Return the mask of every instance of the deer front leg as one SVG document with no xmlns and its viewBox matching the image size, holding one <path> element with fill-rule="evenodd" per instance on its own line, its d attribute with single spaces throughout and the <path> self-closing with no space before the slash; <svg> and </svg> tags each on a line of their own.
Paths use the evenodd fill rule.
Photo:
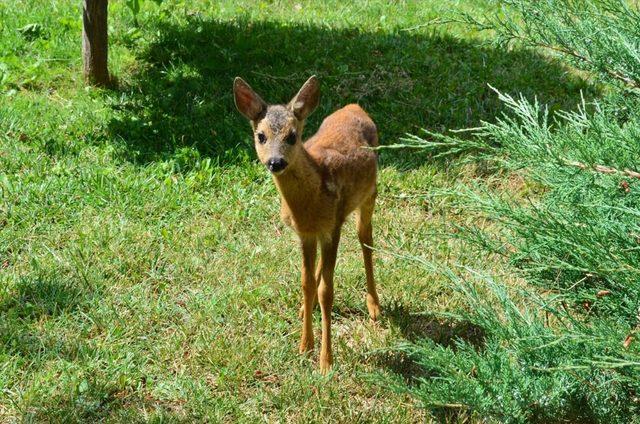
<svg viewBox="0 0 640 424">
<path fill-rule="evenodd" d="M 318 289 L 318 298 L 321 310 L 322 318 L 322 340 L 319 364 L 321 373 L 326 374 L 331 368 L 333 361 L 331 343 L 331 315 L 334 295 L 333 290 L 333 278 L 336 261 L 337 251 L 340 238 L 340 232 L 339 229 L 335 231 L 330 240 L 321 240 L 322 269 L 321 271 L 322 277 Z"/>
<path fill-rule="evenodd" d="M 316 256 L 317 242 L 316 238 L 301 238 L 303 262 L 302 265 L 302 280 L 303 302 L 303 312 L 302 316 L 303 322 L 299 352 L 302 353 L 312 351 L 314 346 L 314 341 L 312 323 L 312 319 L 313 305 L 315 301 L 317 290 L 316 280 L 314 274 L 314 268 Z"/>
<path fill-rule="evenodd" d="M 316 267 L 315 277 L 316 281 L 316 287 L 320 284 L 321 278 L 322 262 L 320 259 Z M 304 299 L 301 306 L 300 305 L 299 314 L 299 319 L 302 319 L 304 315 Z M 317 304 L 317 290 L 312 303 L 312 309 L 314 309 L 316 304 Z"/>
</svg>

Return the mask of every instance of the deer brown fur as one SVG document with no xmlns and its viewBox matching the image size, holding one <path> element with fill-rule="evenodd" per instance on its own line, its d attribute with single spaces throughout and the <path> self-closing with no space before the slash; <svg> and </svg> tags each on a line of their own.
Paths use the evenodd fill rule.
<svg viewBox="0 0 640 424">
<path fill-rule="evenodd" d="M 300 347 L 300 353 L 313 351 L 312 311 L 317 297 L 322 313 L 322 341 L 319 362 L 321 372 L 326 373 L 332 366 L 331 333 L 331 312 L 333 304 L 333 277 L 341 228 L 348 215 L 355 211 L 357 215 L 357 230 L 363 253 L 367 285 L 367 306 L 371 319 L 375 320 L 381 312 L 373 275 L 372 252 L 372 217 L 376 195 L 377 160 L 375 152 L 369 148 L 378 145 L 376 125 L 358 104 L 350 104 L 326 117 L 316 133 L 302 144 L 301 138 L 305 120 L 317 106 L 319 99 L 319 83 L 313 75 L 287 105 L 267 105 L 241 77 L 234 80 L 234 95 L 237 108 L 251 123 L 254 133 L 255 145 L 259 160 L 270 170 L 281 197 L 281 217 L 286 224 L 294 229 L 300 238 L 303 258 L 302 274 L 303 303 L 300 311 L 303 323 Z M 315 275 L 314 271 L 318 243 L 321 254 Z"/>
</svg>

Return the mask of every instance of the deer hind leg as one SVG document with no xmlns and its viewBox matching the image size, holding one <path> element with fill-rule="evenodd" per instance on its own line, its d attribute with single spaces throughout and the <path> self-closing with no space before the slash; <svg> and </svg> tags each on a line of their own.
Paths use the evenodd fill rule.
<svg viewBox="0 0 640 424">
<path fill-rule="evenodd" d="M 322 261 L 321 257 L 317 264 L 315 276 L 316 283 L 316 287 L 319 286 L 321 279 Z M 299 310 L 299 319 L 302 319 L 304 315 L 304 300 Z M 316 304 L 317 304 L 317 291 L 316 294 L 312 303 L 312 310 L 314 309 Z"/>
<path fill-rule="evenodd" d="M 302 272 L 303 309 L 303 322 L 300 345 L 299 349 L 300 353 L 312 351 L 314 346 L 314 341 L 312 323 L 312 316 L 313 302 L 317 295 L 317 287 L 315 277 L 313 274 L 313 269 L 315 264 L 317 247 L 317 240 L 314 238 L 303 238 L 301 241 L 303 257 Z"/>
<path fill-rule="evenodd" d="M 357 231 L 363 254 L 366 275 L 367 291 L 367 295 L 366 302 L 370 317 L 374 322 L 380 316 L 380 308 L 379 299 L 377 294 L 373 271 L 372 250 L 373 243 L 372 230 L 372 219 L 375 203 L 376 193 L 361 205 L 358 211 L 357 222 Z"/>
<path fill-rule="evenodd" d="M 329 240 L 321 240 L 322 267 L 321 272 L 321 280 L 318 289 L 318 298 L 322 315 L 322 340 L 319 364 L 321 373 L 326 374 L 331 368 L 333 361 L 331 343 L 331 315 L 334 297 L 333 284 L 333 278 L 336 261 L 337 251 L 340 238 L 340 230 L 338 228 Z"/>
</svg>

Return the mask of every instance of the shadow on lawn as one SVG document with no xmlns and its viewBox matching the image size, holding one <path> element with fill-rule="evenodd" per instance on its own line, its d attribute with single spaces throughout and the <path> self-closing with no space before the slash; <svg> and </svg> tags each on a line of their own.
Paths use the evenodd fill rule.
<svg viewBox="0 0 640 424">
<path fill-rule="evenodd" d="M 456 350 L 456 341 L 462 340 L 478 349 L 483 347 L 485 340 L 485 331 L 480 327 L 468 321 L 458 321 L 451 319 L 440 318 L 435 316 L 422 313 L 417 314 L 409 312 L 403 305 L 395 305 L 385 310 L 385 315 L 393 324 L 399 328 L 404 338 L 412 342 L 427 338 L 431 339 L 436 344 Z"/>
<path fill-rule="evenodd" d="M 467 321 L 458 321 L 451 319 L 444 319 L 432 315 L 420 313 L 420 314 L 413 313 L 401 304 L 393 304 L 384 309 L 384 316 L 391 326 L 397 327 L 407 341 L 414 343 L 420 340 L 429 339 L 438 345 L 449 348 L 455 351 L 459 341 L 463 341 L 480 350 L 484 348 L 486 334 L 482 328 Z M 439 375 L 427 367 L 418 355 L 416 355 L 409 350 L 384 350 L 374 355 L 373 359 L 377 366 L 388 370 L 400 378 L 407 387 L 418 388 L 423 380 L 429 380 Z M 468 409 L 445 405 L 436 408 L 431 407 L 430 411 L 438 422 L 463 422 L 469 419 Z"/>
<path fill-rule="evenodd" d="M 578 103 L 580 90 L 593 91 L 586 82 L 571 74 L 561 65 L 531 51 L 503 51 L 443 35 L 418 35 L 407 32 L 393 34 L 360 31 L 356 29 L 334 30 L 288 23 L 235 21 L 225 22 L 192 17 L 186 25 L 158 24 L 156 39 L 139 52 L 140 67 L 113 98 L 113 108 L 119 111 L 108 127 L 112 136 L 123 143 L 125 160 L 143 163 L 174 156 L 198 154 L 181 148 L 189 147 L 224 164 L 240 162 L 254 156 L 249 125 L 235 109 L 231 90 L 233 77 L 241 75 L 269 102 L 287 102 L 311 73 L 318 75 L 323 86 L 320 107 L 309 119 L 306 135 L 311 135 L 325 115 L 350 102 L 359 102 L 378 124 L 382 144 L 396 143 L 407 132 L 415 133 L 422 127 L 436 131 L 473 126 L 481 120 L 492 120 L 501 109 L 497 97 L 486 84 L 511 93 L 521 92 L 528 97 L 536 96 L 553 108 L 572 108 Z M 382 164 L 407 168 L 420 164 L 426 157 L 400 152 L 382 152 Z"/>
<path fill-rule="evenodd" d="M 42 321 L 49 317 L 56 317 L 66 313 L 72 313 L 87 303 L 93 294 L 83 289 L 79 288 L 82 284 L 67 278 L 58 277 L 50 275 L 36 275 L 32 277 L 25 277 L 16 284 L 15 293 L 0 302 L 0 350 L 28 358 L 37 358 L 45 355 L 49 356 L 66 355 L 68 348 L 64 342 L 55 338 L 45 337 L 41 325 Z"/>
<path fill-rule="evenodd" d="M 16 285 L 16 295 L 0 303 L 0 314 L 28 321 L 37 320 L 43 316 L 56 316 L 62 313 L 75 310 L 84 300 L 85 295 L 77 286 L 66 282 L 60 278 L 53 278 L 45 276 L 37 276 L 21 279 Z"/>
<path fill-rule="evenodd" d="M 421 340 L 429 339 L 437 345 L 450 349 L 455 354 L 459 342 L 464 342 L 480 352 L 485 350 L 487 334 L 484 329 L 468 321 L 437 317 L 433 315 L 411 312 L 404 305 L 394 304 L 385 309 L 384 314 L 390 325 L 398 328 L 405 339 L 412 344 Z M 425 350 L 417 354 L 409 349 L 391 349 L 377 352 L 372 358 L 378 366 L 390 371 L 401 379 L 408 388 L 420 392 L 422 384 L 438 384 L 439 379 L 449 377 L 441 375 L 429 367 L 429 356 L 424 354 Z M 595 413 L 584 398 L 569 395 L 563 412 L 561 416 L 550 416 L 548 408 L 543 403 L 530 405 L 531 411 L 530 422 L 541 423 L 550 423 L 573 422 L 588 423 L 597 422 Z M 438 422 L 467 422 L 472 418 L 473 409 L 463 404 L 454 402 L 446 404 L 430 404 L 428 408 Z M 500 382 L 501 376 L 495 376 L 496 382 Z M 487 379 L 486 373 L 477 378 Z"/>
<path fill-rule="evenodd" d="M 390 325 L 398 328 L 403 337 L 408 341 L 413 343 L 423 339 L 431 339 L 435 344 L 455 350 L 457 341 L 463 341 L 478 349 L 483 349 L 485 341 L 485 332 L 482 328 L 467 321 L 458 321 L 450 319 L 445 319 L 424 313 L 417 314 L 407 310 L 404 305 L 395 304 L 385 308 L 383 315 Z M 376 359 L 377 364 L 388 369 L 402 378 L 409 385 L 415 384 L 419 378 L 428 378 L 430 374 L 409 352 L 387 351 L 380 354 Z"/>
<path fill-rule="evenodd" d="M 10 381 L 5 392 L 0 391 L 0 406 L 4 402 L 29 405 L 21 414 L 22 422 L 96 422 L 109 421 L 122 422 L 129 421 L 138 422 L 140 409 L 151 412 L 158 421 L 176 422 L 184 415 L 181 411 L 184 401 L 173 401 L 156 398 L 149 394 L 139 395 L 136 391 L 146 387 L 146 377 L 135 379 L 128 384 L 117 381 L 103 368 L 99 372 L 83 374 L 82 367 L 88 366 L 87 361 L 96 360 L 103 351 L 109 351 L 108 347 L 97 345 L 83 338 L 71 338 L 64 332 L 47 329 L 47 324 L 65 315 L 81 312 L 95 301 L 94 297 L 103 295 L 99 288 L 89 286 L 79 279 L 50 272 L 41 272 L 21 279 L 4 299 L 0 298 L 0 354 L 9 359 L 11 363 L 20 365 L 27 374 L 39 378 L 57 378 L 63 374 L 67 379 L 60 389 L 43 396 L 30 396 L 28 400 L 22 399 L 21 380 Z M 56 377 L 50 377 L 47 372 L 40 374 L 34 370 L 46 367 L 49 361 L 64 361 L 75 366 L 63 366 Z M 83 381 L 82 388 L 76 384 Z M 0 407 L 0 422 L 2 416 Z"/>
</svg>

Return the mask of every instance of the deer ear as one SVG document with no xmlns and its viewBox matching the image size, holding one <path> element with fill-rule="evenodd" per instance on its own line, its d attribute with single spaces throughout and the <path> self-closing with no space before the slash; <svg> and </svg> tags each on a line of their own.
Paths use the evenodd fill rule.
<svg viewBox="0 0 640 424">
<path fill-rule="evenodd" d="M 247 118 L 252 121 L 257 121 L 266 112 L 267 104 L 253 90 L 244 80 L 237 76 L 234 81 L 234 85 L 233 89 L 234 93 L 234 98 L 237 109 Z"/>
<path fill-rule="evenodd" d="M 305 120 L 315 109 L 319 102 L 319 95 L 320 95 L 318 78 L 314 75 L 309 78 L 288 105 L 290 109 L 299 120 Z"/>
</svg>

